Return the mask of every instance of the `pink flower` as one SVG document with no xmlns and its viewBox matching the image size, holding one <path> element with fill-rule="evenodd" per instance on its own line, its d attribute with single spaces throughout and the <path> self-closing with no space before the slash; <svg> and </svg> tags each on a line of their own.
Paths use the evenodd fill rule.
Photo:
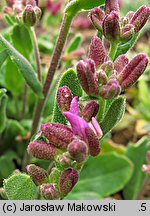
<svg viewBox="0 0 150 216">
<path fill-rule="evenodd" d="M 60 13 L 62 2 L 61 0 L 55 1 L 55 2 L 51 0 L 48 0 L 47 3 L 47 8 L 48 12 L 49 12 L 53 15 L 55 16 L 56 15 Z"/>
</svg>

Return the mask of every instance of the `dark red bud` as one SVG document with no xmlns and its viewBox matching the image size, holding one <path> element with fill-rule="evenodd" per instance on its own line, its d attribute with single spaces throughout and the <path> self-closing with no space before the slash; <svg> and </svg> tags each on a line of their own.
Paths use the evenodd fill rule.
<svg viewBox="0 0 150 216">
<path fill-rule="evenodd" d="M 100 93 L 101 97 L 105 99 L 111 99 L 117 96 L 121 93 L 121 88 L 117 80 L 113 79 L 111 79 L 108 83 L 101 88 Z"/>
<path fill-rule="evenodd" d="M 97 71 L 96 75 L 97 73 L 98 83 L 103 85 L 107 83 L 108 79 L 107 75 L 106 75 L 105 71 L 101 70 Z"/>
<path fill-rule="evenodd" d="M 146 68 L 148 63 L 148 59 L 146 55 L 144 54 L 138 54 L 137 56 L 133 58 L 130 62 L 123 70 L 119 75 L 118 79 L 121 86 L 123 90 L 128 88 L 134 84 L 143 73 L 144 72 Z"/>
<path fill-rule="evenodd" d="M 122 29 L 121 36 L 121 40 L 124 42 L 126 42 L 130 40 L 133 36 L 135 34 L 134 27 L 132 24 L 128 24 Z"/>
<path fill-rule="evenodd" d="M 95 64 L 93 60 L 92 59 L 88 59 L 85 61 L 80 61 L 77 66 L 77 70 L 78 78 L 83 89 L 86 93 L 92 96 L 97 96 L 99 92 L 97 79 L 96 74 Z"/>
<path fill-rule="evenodd" d="M 82 113 L 83 117 L 87 122 L 91 121 L 92 117 L 95 117 L 97 115 L 99 108 L 99 104 L 94 101 L 92 101 L 88 103 L 83 109 Z"/>
<path fill-rule="evenodd" d="M 77 171 L 73 169 L 69 169 L 65 170 L 62 174 L 60 178 L 60 188 L 61 196 L 62 198 L 66 196 L 70 191 L 71 193 L 71 191 L 77 182 L 79 177 L 79 175 Z"/>
<path fill-rule="evenodd" d="M 54 160 L 54 159 L 57 155 L 59 153 L 58 149 L 54 146 L 50 144 L 48 144 L 42 141 L 32 141 L 34 142 L 30 142 L 28 146 L 27 150 L 30 155 L 39 159 L 48 160 Z"/>
<path fill-rule="evenodd" d="M 39 187 L 39 188 L 43 197 L 48 200 L 58 200 L 60 197 L 60 195 L 58 190 L 55 185 L 49 184 L 44 184 Z"/>
<path fill-rule="evenodd" d="M 88 144 L 89 150 L 90 155 L 94 157 L 98 155 L 99 155 L 100 151 L 100 144 L 98 139 L 96 135 L 93 130 L 89 127 L 88 126 L 85 130 Z"/>
<path fill-rule="evenodd" d="M 104 62 L 101 67 L 101 68 L 106 74 L 108 76 L 112 75 L 114 70 L 114 65 L 112 61 L 108 60 L 109 61 Z"/>
<path fill-rule="evenodd" d="M 59 148 L 63 149 L 67 148 L 68 144 L 72 141 L 74 136 L 72 130 L 68 127 L 62 124 L 56 123 L 48 123 L 50 124 L 45 124 L 41 125 L 41 127 L 42 135 L 43 135 L 48 139 L 50 143 Z"/>
<path fill-rule="evenodd" d="M 89 14 L 89 18 L 90 16 L 91 21 L 94 26 L 98 31 L 102 32 L 102 24 L 105 17 L 105 13 L 99 8 L 94 8 L 94 10 L 93 8 Z"/>
<path fill-rule="evenodd" d="M 42 168 L 39 167 L 33 164 L 30 165 L 29 164 L 26 168 L 29 175 L 30 174 L 32 177 L 34 181 L 37 185 L 41 185 L 43 183 L 48 181 L 48 175 L 47 171 Z"/>
<path fill-rule="evenodd" d="M 88 149 L 87 144 L 83 141 L 79 139 L 76 139 L 72 141 L 68 146 L 68 151 L 73 159 L 77 161 L 79 163 L 80 163 L 86 160 L 88 155 Z"/>
<path fill-rule="evenodd" d="M 63 86 L 64 87 L 60 87 L 58 90 L 57 95 L 57 100 L 59 108 L 62 113 L 70 110 L 70 106 L 72 99 L 72 95 L 70 90 L 67 86 Z"/>
<path fill-rule="evenodd" d="M 139 32 L 143 27 L 146 23 L 150 15 L 150 8 L 146 6 L 142 6 L 142 8 L 141 6 L 133 16 L 130 21 L 130 25 L 131 23 L 134 27 L 135 32 Z"/>
<path fill-rule="evenodd" d="M 36 23 L 36 17 L 34 9 L 35 8 L 31 5 L 27 5 L 24 10 L 23 15 L 23 20 L 24 24 L 30 27 L 30 26 L 34 26 Z"/>
<path fill-rule="evenodd" d="M 105 37 L 109 40 L 114 42 L 114 40 L 118 40 L 120 37 L 120 29 L 119 18 L 118 14 L 114 11 L 113 11 L 105 17 L 103 24 L 103 33 Z"/>
<path fill-rule="evenodd" d="M 119 74 L 129 62 L 128 58 L 124 55 L 120 55 L 115 61 L 114 64 L 114 68 L 117 72 Z"/>
<path fill-rule="evenodd" d="M 118 14 L 120 10 L 119 5 L 119 4 L 118 0 L 106 0 L 105 9 L 105 13 L 108 14 L 109 14 L 113 11 L 117 12 Z"/>
<path fill-rule="evenodd" d="M 94 60 L 96 67 L 97 68 L 98 68 L 103 64 L 106 57 L 106 52 L 101 40 L 96 36 L 93 36 L 91 42 L 89 50 L 89 56 L 88 54 L 89 58 L 90 58 Z"/>
</svg>

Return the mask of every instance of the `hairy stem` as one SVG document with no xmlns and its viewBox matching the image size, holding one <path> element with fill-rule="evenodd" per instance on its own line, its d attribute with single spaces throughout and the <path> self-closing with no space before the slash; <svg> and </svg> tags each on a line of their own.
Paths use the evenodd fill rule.
<svg viewBox="0 0 150 216">
<path fill-rule="evenodd" d="M 118 44 L 115 40 L 115 42 L 111 42 L 109 54 L 110 59 L 113 61 L 114 61 L 117 50 L 118 46 Z"/>
<path fill-rule="evenodd" d="M 97 121 L 100 122 L 103 120 L 104 112 L 105 114 L 106 100 L 101 98 L 99 100 L 99 111 L 96 117 Z"/>
<path fill-rule="evenodd" d="M 34 114 L 32 127 L 31 136 L 33 136 L 36 132 L 38 128 L 40 120 L 41 115 L 46 101 L 48 96 L 52 81 L 57 68 L 59 63 L 64 46 L 67 39 L 68 34 L 71 24 L 73 17 L 69 16 L 66 14 L 65 13 L 61 26 L 60 31 L 55 49 L 53 53 L 52 59 L 50 65 L 46 79 L 43 87 L 43 91 L 44 99 L 38 100 Z M 26 152 L 23 163 L 23 170 L 26 166 L 30 161 L 31 157 Z"/>
<path fill-rule="evenodd" d="M 32 36 L 33 40 L 34 50 L 36 60 L 37 72 L 38 76 L 38 80 L 41 81 L 41 62 L 39 49 L 37 39 L 35 32 L 35 29 L 33 28 L 31 28 Z"/>
</svg>

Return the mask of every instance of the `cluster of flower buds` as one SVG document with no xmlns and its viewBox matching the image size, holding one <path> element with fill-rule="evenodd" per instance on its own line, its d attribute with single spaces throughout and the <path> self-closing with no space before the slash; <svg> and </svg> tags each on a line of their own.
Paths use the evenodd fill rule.
<svg viewBox="0 0 150 216">
<path fill-rule="evenodd" d="M 110 41 L 121 41 L 126 42 L 132 38 L 134 34 L 135 34 L 140 31 L 147 21 L 150 15 L 150 8 L 146 6 L 143 6 L 138 9 L 135 13 L 131 11 L 124 17 L 125 18 L 120 19 L 119 11 L 120 12 L 118 0 L 106 0 L 105 12 L 99 8 L 95 8 L 90 12 L 89 16 L 95 28 L 99 31 Z"/>
<path fill-rule="evenodd" d="M 147 151 L 147 164 L 143 164 L 142 169 L 142 171 L 148 174 L 150 174 L 150 151 Z"/>
<path fill-rule="evenodd" d="M 18 22 L 20 22 L 22 21 L 25 25 L 30 27 L 33 26 L 40 20 L 41 16 L 42 13 L 40 8 L 38 6 L 38 1 L 34 0 L 7 0 L 7 5 L 4 9 L 4 12 L 9 15 L 11 16 L 15 16 Z"/>
<path fill-rule="evenodd" d="M 68 112 L 68 106 L 66 106 L 64 91 L 62 91 L 63 88 L 59 88 L 57 96 L 59 106 L 64 115 L 71 124 L 71 128 L 62 124 L 58 123 L 54 123 L 42 124 L 40 130 L 40 137 L 44 137 L 45 141 L 38 139 L 30 142 L 28 146 L 28 153 L 33 156 L 40 159 L 49 160 L 54 160 L 63 150 L 67 151 L 70 155 L 64 154 L 62 155 L 59 161 L 64 165 L 66 164 L 71 165 L 71 160 L 81 163 L 87 160 L 88 154 L 92 156 L 96 156 L 100 153 L 100 149 L 99 138 L 101 138 L 103 134 L 99 125 L 95 118 L 94 118 L 98 112 L 100 106 L 94 101 L 88 103 L 83 109 L 83 117 L 79 117 L 79 107 L 78 98 L 74 97 L 70 104 L 69 98 L 67 101 L 70 105 L 70 109 Z M 65 93 L 72 98 L 72 95 L 70 91 L 67 87 L 63 87 L 68 90 Z M 92 122 L 89 125 L 85 119 Z M 60 100 L 62 96 L 62 101 Z"/>
<path fill-rule="evenodd" d="M 145 54 L 139 54 L 136 56 L 129 62 L 125 55 L 120 56 L 113 62 L 108 58 L 107 54 L 103 45 L 100 39 L 95 35 L 92 39 L 89 51 L 89 56 L 85 61 L 81 60 L 77 65 L 77 73 L 79 81 L 83 89 L 88 95 L 93 96 L 97 98 L 101 97 L 105 99 L 111 99 L 118 96 L 120 93 L 134 84 L 146 69 L 148 63 L 148 59 Z"/>
</svg>

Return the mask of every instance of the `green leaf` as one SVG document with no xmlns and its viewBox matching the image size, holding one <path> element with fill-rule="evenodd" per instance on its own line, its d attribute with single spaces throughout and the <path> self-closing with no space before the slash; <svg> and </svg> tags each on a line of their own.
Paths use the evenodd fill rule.
<svg viewBox="0 0 150 216">
<path fill-rule="evenodd" d="M 93 1 L 89 0 L 73 0 L 71 1 L 66 5 L 65 12 L 68 15 L 72 17 L 76 15 L 79 11 L 84 10 L 89 10 L 95 7 L 97 7 L 105 3 L 105 0 L 91 0 Z"/>
<path fill-rule="evenodd" d="M 1 67 L 3 63 L 4 63 L 8 56 L 7 52 L 8 51 L 4 50 L 0 52 L 0 67 Z"/>
<path fill-rule="evenodd" d="M 13 175 L 9 178 L 4 180 L 4 188 L 7 196 L 9 200 L 31 200 L 35 199 L 36 194 L 37 190 L 36 186 L 33 182 L 30 176 L 25 174 L 15 174 L 17 175 Z"/>
<path fill-rule="evenodd" d="M 119 56 L 123 54 L 125 54 L 129 51 L 128 50 L 132 48 L 138 39 L 140 34 L 141 33 L 136 33 L 138 34 L 135 34 L 131 40 L 126 43 L 122 44 L 119 44 L 116 54 L 115 59 Z"/>
<path fill-rule="evenodd" d="M 70 69 L 66 71 L 62 76 L 58 84 L 58 89 L 63 86 L 67 86 L 71 91 L 73 95 L 73 97 L 76 96 L 81 97 L 82 95 L 82 90 L 80 86 L 79 81 L 78 81 L 76 72 L 72 69 Z M 56 100 L 55 101 L 55 102 L 53 114 L 53 120 L 51 121 L 56 122 L 57 122 L 61 123 L 66 124 L 67 122 L 66 118 L 62 115 L 60 111 Z"/>
<path fill-rule="evenodd" d="M 31 54 L 33 49 L 32 42 L 29 31 L 28 30 L 24 25 L 16 25 L 14 28 L 11 36 L 14 47 L 23 55 L 29 60 L 30 58 L 30 54 Z"/>
<path fill-rule="evenodd" d="M 69 194 L 66 198 L 65 196 L 65 200 L 101 200 L 102 198 L 98 193 L 92 192 L 83 192 L 79 193 L 81 192 L 73 193 L 74 192 L 70 193 Z"/>
<path fill-rule="evenodd" d="M 103 135 L 104 135 L 111 131 L 122 118 L 124 114 L 125 110 L 125 98 L 121 96 L 119 97 L 113 101 L 111 105 L 107 111 L 103 120 L 100 124 L 101 124 L 102 132 L 103 130 Z"/>
<path fill-rule="evenodd" d="M 22 76 L 19 71 L 16 65 L 12 62 L 10 58 L 9 58 L 6 63 L 5 70 L 5 78 L 4 76 L 5 81 L 5 85 L 8 90 L 15 96 L 18 96 L 22 94 L 23 92 L 24 81 Z"/>
<path fill-rule="evenodd" d="M 1 134 L 4 130 L 6 126 L 6 122 L 7 118 L 6 115 L 6 111 L 7 99 L 8 99 L 6 94 L 3 94 L 0 98 L 0 132 Z"/>
<path fill-rule="evenodd" d="M 14 151 L 8 151 L 8 152 L 4 154 L 1 156 L 0 157 L 0 174 L 2 177 L 3 178 L 7 178 L 16 168 L 14 161 L 15 160 L 20 163 L 20 160 L 17 155 Z"/>
<path fill-rule="evenodd" d="M 4 47 L 2 48 L 6 49 L 8 54 L 13 62 L 16 64 L 27 83 L 31 88 L 39 97 L 43 97 L 42 91 L 42 87 L 35 74 L 35 72 L 32 66 L 31 65 L 24 56 L 23 56 L 1 35 L 0 36 L 0 44 Z"/>
<path fill-rule="evenodd" d="M 67 51 L 67 53 L 70 53 L 76 50 L 76 48 L 77 50 L 80 45 L 82 40 L 82 36 L 79 34 L 74 37 L 76 38 L 73 38 L 73 39 L 69 45 Z"/>
<path fill-rule="evenodd" d="M 80 193 L 83 192 L 94 192 L 99 194 L 100 196 L 105 197 L 109 196 L 114 193 L 119 191 L 124 187 L 131 177 L 133 169 L 133 168 L 132 164 L 130 160 L 124 156 L 118 155 L 114 153 L 106 153 L 94 158 L 90 158 L 87 162 L 81 173 L 81 176 L 79 181 L 73 191 L 74 193 L 80 191 Z"/>
<path fill-rule="evenodd" d="M 134 144 L 129 144 L 126 152 L 126 156 L 133 162 L 134 166 L 134 170 L 132 176 L 130 180 L 124 189 L 123 193 L 126 200 L 133 200 L 137 199 L 139 193 L 144 182 L 145 177 L 145 173 L 143 173 L 141 169 L 143 164 L 147 163 L 146 162 L 146 153 L 149 149 L 150 151 L 150 143 L 146 137 L 143 137 L 138 143 Z"/>
</svg>

